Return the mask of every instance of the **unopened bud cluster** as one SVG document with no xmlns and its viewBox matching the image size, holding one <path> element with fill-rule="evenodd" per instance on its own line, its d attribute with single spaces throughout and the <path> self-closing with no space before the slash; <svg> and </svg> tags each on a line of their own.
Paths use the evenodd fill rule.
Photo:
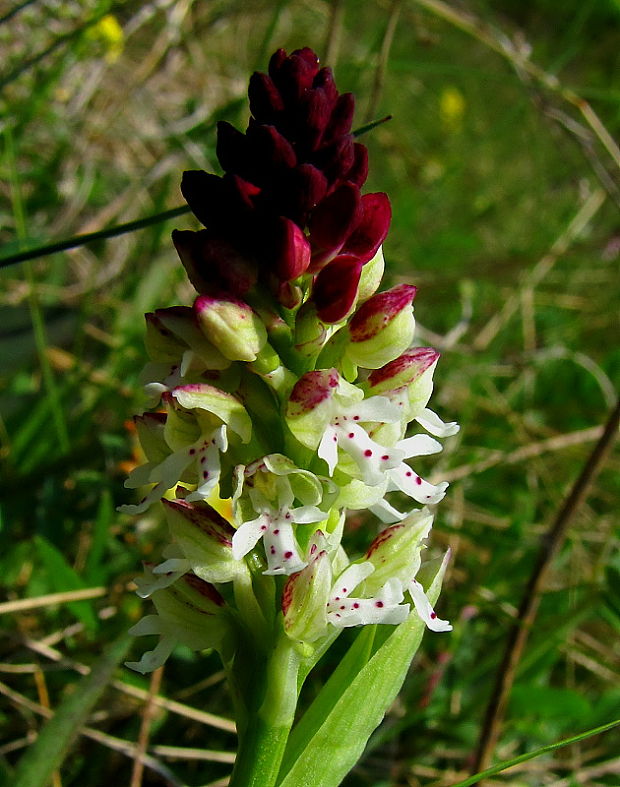
<svg viewBox="0 0 620 787">
<path fill-rule="evenodd" d="M 248 632 L 258 649 L 268 649 L 275 628 L 303 647 L 320 646 L 344 627 L 378 623 L 396 625 L 417 613 L 433 631 L 450 630 L 450 625 L 437 617 L 416 577 L 436 505 L 443 498 L 447 484 L 432 485 L 418 474 L 410 460 L 442 450 L 437 438 L 456 433 L 457 425 L 443 423 L 428 407 L 438 352 L 414 346 L 413 286 L 403 284 L 379 292 L 384 266 L 381 245 L 389 228 L 390 208 L 386 194 L 361 194 L 368 167 L 367 150 L 352 137 L 353 96 L 337 92 L 330 69 L 320 67 L 313 51 L 304 48 L 288 56 L 281 50 L 272 57 L 268 74 L 253 74 L 249 90 L 252 117 L 245 135 L 226 123 L 219 123 L 217 153 L 225 175 L 185 172 L 181 191 L 206 230 L 174 233 L 173 240 L 198 295 L 192 307 L 176 306 L 146 314 L 149 361 L 143 374 L 150 410 L 134 420 L 147 462 L 133 472 L 125 485 L 144 491 L 138 503 L 122 506 L 125 513 L 140 514 L 162 500 L 172 539 L 161 564 L 146 567 L 137 591 L 154 602 L 157 614 L 146 616 L 134 629 L 135 634 L 159 634 L 159 644 L 131 666 L 144 672 L 162 664 L 178 641 L 196 649 L 211 647 L 227 653 Z M 363 556 L 347 554 L 343 542 L 345 513 L 349 510 L 370 510 L 385 526 Z M 230 516 L 225 518 L 212 507 L 219 498 L 231 498 Z"/>
</svg>

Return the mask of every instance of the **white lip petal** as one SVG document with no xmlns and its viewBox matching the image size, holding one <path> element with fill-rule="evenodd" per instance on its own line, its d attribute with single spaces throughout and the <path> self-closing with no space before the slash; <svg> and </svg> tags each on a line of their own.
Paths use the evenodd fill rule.
<svg viewBox="0 0 620 787">
<path fill-rule="evenodd" d="M 452 630 L 452 625 L 447 621 L 438 618 L 421 585 L 417 580 L 413 579 L 408 585 L 408 589 L 414 604 L 417 613 L 430 630 L 437 632 L 447 632 Z"/>
<path fill-rule="evenodd" d="M 456 434 L 460 428 L 459 424 L 455 422 L 444 423 L 438 415 L 428 408 L 425 408 L 420 415 L 416 416 L 415 420 L 431 434 L 437 437 L 446 437 Z"/>
</svg>

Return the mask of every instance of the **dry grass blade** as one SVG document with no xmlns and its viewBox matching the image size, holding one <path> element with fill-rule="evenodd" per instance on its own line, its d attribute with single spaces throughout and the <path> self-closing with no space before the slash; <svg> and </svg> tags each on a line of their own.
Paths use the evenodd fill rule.
<svg viewBox="0 0 620 787">
<path fill-rule="evenodd" d="M 142 757 L 146 752 L 149 742 L 152 721 L 155 715 L 156 709 L 153 699 L 159 692 L 164 671 L 162 666 L 152 673 L 146 700 L 142 714 L 142 719 L 136 749 L 130 784 L 130 787 L 141 787 L 144 769 L 144 763 Z"/>
<path fill-rule="evenodd" d="M 514 464 L 551 452 L 557 451 L 599 439 L 603 432 L 603 426 L 596 426 L 556 436 L 520 447 L 510 452 L 498 450 L 489 452 L 488 456 L 480 461 L 460 466 L 449 470 L 437 472 L 436 477 L 432 476 L 434 481 L 444 480 L 453 482 L 484 471 L 500 464 L 505 465 Z"/>
<path fill-rule="evenodd" d="M 153 704 L 168 711 L 192 720 L 227 732 L 236 733 L 236 727 L 234 722 L 230 720 L 157 694 L 152 697 Z M 61 652 L 41 642 L 27 638 L 22 641 L 26 647 L 56 663 L 62 662 L 69 668 L 83 675 L 89 674 L 90 669 L 87 665 L 65 658 Z M 111 687 L 129 696 L 144 702 L 148 700 L 149 692 L 120 680 L 114 680 L 110 683 Z M 25 671 L 34 671 L 29 665 L 18 665 Z"/>
<path fill-rule="evenodd" d="M 121 753 L 130 758 L 136 758 L 136 746 L 132 743 L 110 735 L 86 726 L 82 726 L 79 731 L 80 735 L 90 739 L 114 751 Z M 47 719 L 52 719 L 54 715 L 52 711 L 33 701 L 22 694 L 15 691 L 0 681 L 0 693 L 10 699 L 13 703 Z M 173 774 L 153 757 L 145 754 L 140 757 L 146 766 L 165 778 L 167 784 L 173 787 L 183 787 Z M 32 739 L 28 736 L 24 740 L 24 745 L 31 743 Z"/>
<path fill-rule="evenodd" d="M 235 754 L 230 752 L 172 746 L 160 745 L 151 746 L 150 752 L 159 756 L 172 759 L 200 760 L 233 764 L 235 760 Z"/>
<path fill-rule="evenodd" d="M 573 91 L 564 87 L 556 77 L 530 61 L 527 52 L 515 46 L 508 36 L 495 30 L 472 15 L 454 8 L 442 0 L 415 0 L 415 2 L 478 40 L 507 59 L 518 72 L 526 73 L 550 91 L 559 95 L 581 113 L 588 125 L 604 147 L 618 168 L 620 168 L 620 149 L 590 104 Z"/>
<path fill-rule="evenodd" d="M 61 604 L 74 601 L 86 600 L 98 598 L 105 596 L 108 592 L 107 588 L 103 587 L 81 589 L 72 591 L 65 591 L 32 598 L 21 599 L 0 603 L 0 614 L 6 614 L 36 609 L 57 604 Z"/>
<path fill-rule="evenodd" d="M 573 241 L 579 237 L 593 217 L 604 203 L 606 198 L 605 192 L 601 189 L 596 189 L 583 204 L 565 229 L 553 243 L 548 253 L 542 257 L 525 278 L 524 287 L 535 288 L 551 270 L 557 261 L 568 249 Z M 520 304 L 520 294 L 518 292 L 507 300 L 501 310 L 492 317 L 473 341 L 474 350 L 485 350 L 502 328 L 518 309 Z"/>
<path fill-rule="evenodd" d="M 504 655 L 497 672 L 496 682 L 488 704 L 473 766 L 472 774 L 487 769 L 499 737 L 511 690 L 529 632 L 535 620 L 546 578 L 553 560 L 563 542 L 569 524 L 578 509 L 585 500 L 594 479 L 610 453 L 618 432 L 620 421 L 620 399 L 606 422 L 603 434 L 589 457 L 549 530 L 543 536 L 537 561 L 530 577 L 519 608 L 517 620 L 508 636 Z"/>
</svg>

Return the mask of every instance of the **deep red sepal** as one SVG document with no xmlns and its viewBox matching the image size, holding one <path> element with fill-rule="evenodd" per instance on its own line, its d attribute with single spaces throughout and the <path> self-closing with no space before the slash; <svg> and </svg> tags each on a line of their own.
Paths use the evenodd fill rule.
<svg viewBox="0 0 620 787">
<path fill-rule="evenodd" d="M 328 143 L 344 135 L 348 135 L 351 129 L 355 105 L 355 101 L 352 93 L 346 93 L 339 96 L 332 110 L 323 138 L 323 142 Z"/>
<path fill-rule="evenodd" d="M 347 239 L 342 249 L 343 253 L 356 254 L 364 263 L 372 259 L 388 233 L 391 219 L 391 208 L 389 200 L 385 193 L 372 193 L 364 195 L 361 199 L 362 217 L 355 229 Z"/>
<path fill-rule="evenodd" d="M 241 298 L 255 285 L 257 278 L 255 261 L 243 254 L 231 243 L 223 238 L 215 236 L 207 230 L 196 232 L 173 230 L 172 239 L 190 281 L 196 290 L 200 293 L 226 292 Z"/>
<path fill-rule="evenodd" d="M 361 188 L 367 179 L 368 173 L 368 152 L 366 147 L 360 143 L 354 143 L 353 149 L 354 151 L 354 160 L 352 166 L 346 174 L 346 179 Z"/>
<path fill-rule="evenodd" d="M 228 122 L 220 120 L 217 124 L 217 132 L 216 155 L 224 171 L 236 173 L 244 177 L 248 177 L 248 168 L 250 152 L 247 137 Z"/>
<path fill-rule="evenodd" d="M 347 239 L 359 223 L 362 217 L 362 199 L 358 188 L 351 183 L 344 183 L 322 201 L 313 212 L 309 221 L 310 239 L 313 250 L 313 257 L 310 269 L 312 273 L 318 271 L 338 253 Z"/>
<path fill-rule="evenodd" d="M 316 305 L 318 317 L 325 323 L 335 323 L 345 318 L 350 311 L 356 299 L 363 263 L 356 257 L 352 255 L 341 255 L 321 270 L 315 280 L 312 297 Z"/>
<path fill-rule="evenodd" d="M 279 217 L 274 231 L 275 245 L 274 253 L 275 265 L 275 272 L 279 279 L 285 282 L 296 278 L 301 275 L 307 270 L 310 260 L 310 245 L 305 235 L 298 225 L 286 217 Z"/>
<path fill-rule="evenodd" d="M 273 81 L 267 74 L 256 72 L 250 78 L 248 90 L 248 94 L 250 109 L 252 114 L 257 121 L 268 123 L 274 123 L 284 110 L 284 103 L 281 95 Z"/>
</svg>

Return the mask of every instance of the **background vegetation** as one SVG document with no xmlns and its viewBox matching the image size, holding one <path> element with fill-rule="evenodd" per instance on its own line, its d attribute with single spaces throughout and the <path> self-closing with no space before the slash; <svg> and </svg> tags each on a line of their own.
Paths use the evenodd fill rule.
<svg viewBox="0 0 620 787">
<path fill-rule="evenodd" d="M 619 156 L 612 139 L 620 127 L 619 0 L 473 0 L 265 1 L 110 0 L 13 0 L 0 5 L 1 96 L 0 220 L 4 259 L 18 251 L 147 216 L 181 205 L 179 182 L 184 168 L 216 170 L 214 124 L 218 118 L 245 125 L 247 78 L 278 47 L 313 46 L 335 70 L 340 89 L 357 93 L 357 125 L 390 113 L 394 118 L 365 137 L 372 156 L 369 189 L 389 192 L 395 214 L 385 250 L 392 280 L 418 284 L 419 339 L 441 350 L 435 405 L 443 416 L 463 424 L 432 472 L 453 482 L 434 529 L 433 550 L 454 550 L 439 612 L 454 621 L 453 635 L 427 635 L 399 701 L 391 710 L 346 787 L 452 785 L 467 775 L 500 659 L 541 542 L 586 461 L 616 400 L 620 367 L 618 336 Z M 117 515 L 114 508 L 131 497 L 121 484 L 136 456 L 129 416 L 141 407 L 138 376 L 143 360 L 143 311 L 190 300 L 191 292 L 170 240 L 170 230 L 196 226 L 185 217 L 2 269 L 0 303 L 0 593 L 0 779 L 11 785 L 13 767 L 36 736 L 47 709 L 58 707 L 106 644 L 141 616 L 144 605 L 130 591 L 139 562 L 157 554 L 166 536 L 157 511 L 135 520 Z M 495 757 L 505 759 L 620 718 L 620 564 L 617 523 L 620 460 L 609 455 L 553 564 L 510 699 Z M 180 649 L 152 681 L 120 667 L 53 785 L 225 785 L 235 745 L 225 684 L 217 662 Z M 493 784 L 567 786 L 620 784 L 620 761 L 613 731 L 539 757 L 489 780 Z M 46 595 L 68 591 L 67 602 L 51 604 Z"/>
</svg>

